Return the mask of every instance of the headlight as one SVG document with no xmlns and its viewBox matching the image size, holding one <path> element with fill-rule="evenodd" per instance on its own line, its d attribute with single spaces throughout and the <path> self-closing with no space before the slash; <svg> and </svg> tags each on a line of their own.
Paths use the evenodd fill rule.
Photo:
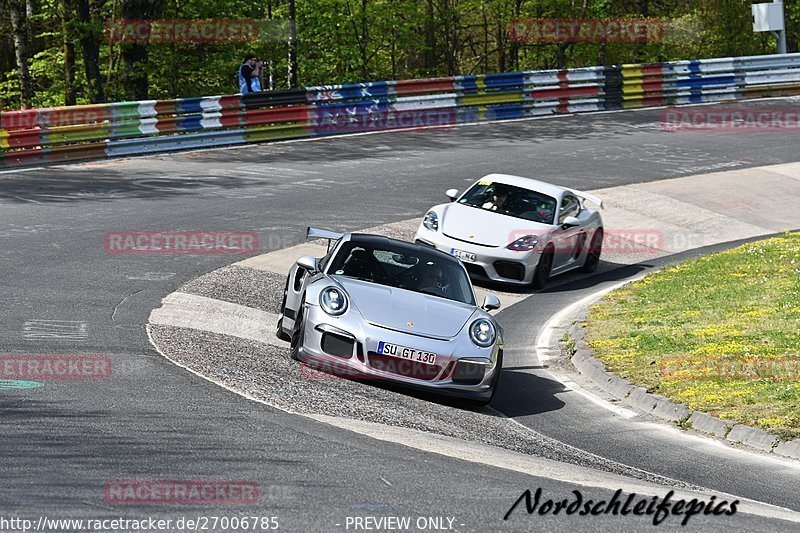
<svg viewBox="0 0 800 533">
<path fill-rule="evenodd" d="M 471 340 L 479 347 L 489 347 L 495 342 L 496 336 L 496 332 L 494 324 L 489 319 L 481 318 L 476 320 L 470 325 L 469 332 Z"/>
<path fill-rule="evenodd" d="M 425 216 L 423 220 L 423 224 L 426 229 L 433 231 L 438 231 L 438 218 L 437 214 L 433 211 L 429 211 Z"/>
<path fill-rule="evenodd" d="M 534 249 L 538 243 L 538 237 L 535 235 L 530 235 L 519 238 L 507 246 L 507 249 L 514 251 L 529 251 Z"/>
<path fill-rule="evenodd" d="M 320 294 L 319 300 L 321 308 L 328 314 L 334 316 L 340 316 L 348 309 L 348 299 L 345 292 L 338 288 L 334 287 L 326 287 Z"/>
</svg>

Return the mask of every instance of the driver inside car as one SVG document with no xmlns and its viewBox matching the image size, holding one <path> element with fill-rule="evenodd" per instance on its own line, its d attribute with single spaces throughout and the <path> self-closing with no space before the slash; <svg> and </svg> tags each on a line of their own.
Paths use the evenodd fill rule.
<svg viewBox="0 0 800 533">
<path fill-rule="evenodd" d="M 373 264 L 370 255 L 366 250 L 357 248 L 351 251 L 350 256 L 345 262 L 343 268 L 344 274 L 348 276 L 365 279 L 373 279 Z"/>
<path fill-rule="evenodd" d="M 483 204 L 481 208 L 493 211 L 504 212 L 508 198 L 508 193 L 506 190 L 498 188 L 491 192 L 491 200 Z"/>
<path fill-rule="evenodd" d="M 433 263 L 429 262 L 421 267 L 419 278 L 420 282 L 418 290 L 426 292 L 433 293 L 437 295 L 441 295 L 446 292 L 443 285 L 444 277 L 443 273 L 440 267 Z"/>
</svg>

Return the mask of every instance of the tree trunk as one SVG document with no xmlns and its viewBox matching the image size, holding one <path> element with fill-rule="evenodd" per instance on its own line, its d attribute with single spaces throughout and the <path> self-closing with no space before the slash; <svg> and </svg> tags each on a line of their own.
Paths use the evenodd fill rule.
<svg viewBox="0 0 800 533">
<path fill-rule="evenodd" d="M 149 42 L 134 42 L 121 45 L 122 56 L 125 71 L 122 76 L 126 99 L 131 100 L 148 100 L 149 92 L 148 62 L 149 56 Z M 138 19 L 151 20 L 160 14 L 161 4 L 158 0 L 122 0 L 122 15 L 124 19 Z"/>
<path fill-rule="evenodd" d="M 361 0 L 361 29 L 360 50 L 362 69 L 362 80 L 366 82 L 369 75 L 368 70 L 368 63 L 367 48 L 368 38 L 367 1 L 369 0 Z"/>
<path fill-rule="evenodd" d="M 90 0 L 77 0 L 76 10 L 80 27 L 80 44 L 84 65 L 84 70 L 88 88 L 90 102 L 95 103 L 100 103 L 105 102 L 105 94 L 99 66 L 99 53 L 100 47 L 98 34 L 92 26 L 93 20 Z"/>
<path fill-rule="evenodd" d="M 64 105 L 76 105 L 76 100 L 74 83 L 75 75 L 75 49 L 73 39 L 73 32 L 70 24 L 71 16 L 70 9 L 66 0 L 60 0 L 59 5 L 62 31 L 64 62 L 64 77 L 65 81 L 64 98 Z"/>
<path fill-rule="evenodd" d="M 436 69 L 436 60 L 437 56 L 436 51 L 436 26 L 434 6 L 434 0 L 427 0 L 426 10 L 425 31 L 425 36 L 426 44 L 424 56 L 424 62 L 423 66 L 425 70 L 425 75 L 431 75 Z"/>
<path fill-rule="evenodd" d="M 29 69 L 28 62 L 30 55 L 28 39 L 28 23 L 25 10 L 20 4 L 18 0 L 9 0 L 9 6 L 16 59 L 20 89 L 21 108 L 26 109 L 30 107 L 33 94 Z"/>
<path fill-rule="evenodd" d="M 296 52 L 296 44 L 297 40 L 296 31 L 296 11 L 295 0 L 289 0 L 289 31 L 290 29 L 288 44 L 288 82 L 289 88 L 296 88 L 298 83 L 298 70 Z"/>
<path fill-rule="evenodd" d="M 498 18 L 496 29 L 497 59 L 497 68 L 498 72 L 502 72 L 506 71 L 506 48 L 505 44 L 506 40 L 506 33 L 507 29 Z"/>
</svg>

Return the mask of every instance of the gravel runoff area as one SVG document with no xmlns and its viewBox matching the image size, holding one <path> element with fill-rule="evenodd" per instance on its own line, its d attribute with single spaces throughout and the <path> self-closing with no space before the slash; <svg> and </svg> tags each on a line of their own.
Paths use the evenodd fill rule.
<svg viewBox="0 0 800 533">
<path fill-rule="evenodd" d="M 189 282 L 178 290 L 182 292 L 225 301 L 277 314 L 281 303 L 282 293 L 285 286 L 287 275 L 233 265 L 229 265 L 209 273 Z"/>
<path fill-rule="evenodd" d="M 287 344 L 274 339 L 258 342 L 198 330 L 150 324 L 149 328 L 153 342 L 167 357 L 205 376 L 279 408 L 303 414 L 322 414 L 415 429 L 495 446 L 532 455 L 602 470 L 668 486 L 696 488 L 690 485 L 613 462 L 575 448 L 526 428 L 488 408 L 477 410 L 464 407 L 455 400 L 450 400 L 374 382 L 361 382 L 344 379 L 313 369 L 290 359 Z M 266 312 L 277 313 L 285 280 L 285 275 L 231 265 L 212 272 L 186 284 L 180 291 L 256 308 Z"/>
</svg>

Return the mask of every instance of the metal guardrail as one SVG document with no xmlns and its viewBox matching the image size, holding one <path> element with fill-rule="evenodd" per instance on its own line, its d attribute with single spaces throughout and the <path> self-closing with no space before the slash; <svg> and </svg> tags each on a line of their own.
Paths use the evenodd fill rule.
<svg viewBox="0 0 800 533">
<path fill-rule="evenodd" d="M 336 85 L 238 95 L 116 103 L 16 111 L 0 113 L 0 167 L 12 168 L 27 165 L 242 144 L 252 142 L 358 132 L 570 113 L 707 102 L 720 102 L 767 96 L 800 95 L 800 54 L 787 54 L 543 71 L 534 71 Z"/>
</svg>

